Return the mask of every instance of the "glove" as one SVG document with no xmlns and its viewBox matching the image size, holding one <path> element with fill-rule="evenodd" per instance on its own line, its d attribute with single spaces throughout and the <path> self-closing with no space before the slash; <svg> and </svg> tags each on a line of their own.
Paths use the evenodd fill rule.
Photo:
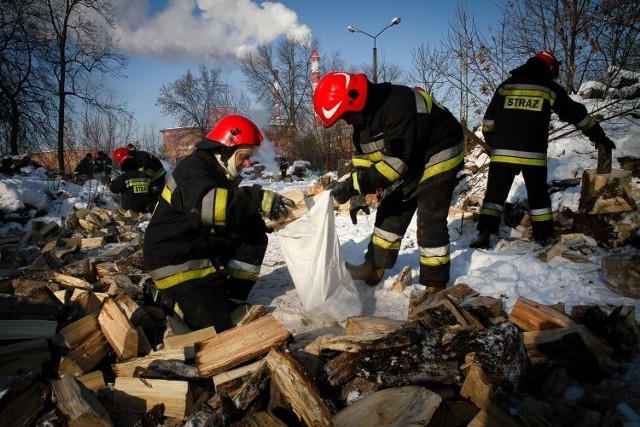
<svg viewBox="0 0 640 427">
<path fill-rule="evenodd" d="M 362 210 L 366 215 L 370 215 L 370 210 L 367 204 L 363 195 L 357 195 L 350 198 L 350 216 L 353 224 L 357 224 L 357 215 L 359 210 Z"/>
<path fill-rule="evenodd" d="M 594 141 L 594 146 L 597 148 L 601 145 L 607 148 L 611 149 L 615 149 L 616 147 L 615 143 L 609 138 L 607 136 L 603 136 Z"/>
<path fill-rule="evenodd" d="M 292 200 L 279 194 L 269 190 L 262 190 L 261 210 L 271 221 L 278 221 L 287 218 L 290 212 L 289 209 L 295 207 L 295 202 Z"/>
<path fill-rule="evenodd" d="M 343 204 L 347 202 L 354 193 L 350 179 L 343 181 L 334 181 L 325 187 L 325 189 L 330 190 L 332 196 L 339 204 Z"/>
</svg>

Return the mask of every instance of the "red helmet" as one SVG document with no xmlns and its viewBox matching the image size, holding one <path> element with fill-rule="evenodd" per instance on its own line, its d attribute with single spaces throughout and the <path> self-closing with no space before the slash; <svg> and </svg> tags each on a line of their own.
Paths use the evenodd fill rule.
<svg viewBox="0 0 640 427">
<path fill-rule="evenodd" d="M 326 75 L 321 79 L 316 88 L 313 97 L 314 109 L 325 127 L 331 127 L 345 112 L 354 112 L 363 111 L 367 95 L 367 79 L 365 74 L 357 74 L 341 72 L 333 72 Z"/>
<path fill-rule="evenodd" d="M 259 129 L 251 120 L 239 115 L 229 115 L 222 118 L 206 136 L 206 139 L 212 140 L 228 147 L 232 147 L 244 145 L 253 146 L 260 146 L 263 140 L 263 136 Z"/>
<path fill-rule="evenodd" d="M 131 153 L 129 149 L 125 147 L 121 147 L 114 150 L 113 157 L 116 163 L 117 163 L 121 165 L 125 162 L 124 161 L 132 157 Z"/>
<path fill-rule="evenodd" d="M 547 51 L 541 51 L 537 53 L 534 57 L 545 63 L 549 70 L 552 78 L 555 79 L 559 77 L 559 67 L 560 63 L 555 56 L 551 53 Z"/>
</svg>

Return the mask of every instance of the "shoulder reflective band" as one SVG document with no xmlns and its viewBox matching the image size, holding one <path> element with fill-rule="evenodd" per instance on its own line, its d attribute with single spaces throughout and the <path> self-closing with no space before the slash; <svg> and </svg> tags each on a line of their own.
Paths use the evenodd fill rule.
<svg viewBox="0 0 640 427">
<path fill-rule="evenodd" d="M 171 197 L 173 192 L 177 187 L 177 185 L 175 181 L 172 176 L 170 176 L 167 181 L 164 188 L 163 189 L 161 196 L 165 201 L 171 205 Z"/>
<path fill-rule="evenodd" d="M 224 188 L 213 188 L 203 197 L 201 205 L 201 220 L 203 225 L 208 226 L 215 226 L 224 227 L 226 224 L 226 211 L 228 194 L 228 190 Z"/>
</svg>

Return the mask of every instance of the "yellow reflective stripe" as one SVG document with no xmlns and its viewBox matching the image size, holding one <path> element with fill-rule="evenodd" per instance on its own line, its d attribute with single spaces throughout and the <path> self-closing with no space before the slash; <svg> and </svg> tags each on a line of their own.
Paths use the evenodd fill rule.
<svg viewBox="0 0 640 427">
<path fill-rule="evenodd" d="M 598 123 L 598 121 L 597 117 L 596 117 L 588 115 L 575 126 L 582 130 L 588 130 L 590 129 Z"/>
<path fill-rule="evenodd" d="M 392 250 L 400 250 L 401 242 L 400 240 L 399 240 L 395 242 L 391 242 L 384 239 L 379 236 L 373 235 L 372 238 L 372 243 L 377 246 L 383 249 Z"/>
<path fill-rule="evenodd" d="M 355 167 L 363 167 L 367 168 L 372 166 L 374 162 L 368 159 L 360 157 L 353 157 L 351 161 L 352 165 Z"/>
<path fill-rule="evenodd" d="M 480 209 L 480 213 L 481 215 L 485 215 L 497 217 L 501 217 L 502 216 L 502 212 L 489 208 L 484 208 L 484 207 Z"/>
<path fill-rule="evenodd" d="M 224 188 L 217 188 L 215 192 L 214 211 L 213 210 L 214 226 L 226 226 L 226 204 L 228 196 L 228 190 Z"/>
<path fill-rule="evenodd" d="M 172 193 L 170 189 L 166 186 L 165 186 L 162 191 L 161 196 L 165 201 L 171 205 L 171 199 Z"/>
<path fill-rule="evenodd" d="M 494 162 L 514 164 L 533 166 L 546 166 L 547 164 L 546 159 L 537 159 L 523 158 L 507 156 L 491 156 L 491 161 Z"/>
<path fill-rule="evenodd" d="M 380 162 L 375 165 L 375 169 L 390 182 L 394 182 L 400 179 L 401 175 L 393 168 L 385 162 Z"/>
<path fill-rule="evenodd" d="M 227 268 L 225 271 L 228 273 L 229 277 L 232 277 L 240 279 L 255 281 L 259 278 L 259 273 L 252 272 L 250 271 Z"/>
<path fill-rule="evenodd" d="M 448 264 L 450 261 L 450 255 L 446 255 L 444 256 L 431 256 L 433 257 L 420 256 L 420 263 L 421 265 L 430 266 L 438 266 Z"/>
<path fill-rule="evenodd" d="M 430 178 L 440 173 L 445 172 L 454 168 L 464 161 L 464 152 L 460 152 L 459 154 L 452 158 L 434 165 L 432 166 L 428 166 L 425 170 L 419 183 L 421 183 Z"/>
<path fill-rule="evenodd" d="M 174 179 L 173 176 L 169 176 L 169 177 L 166 182 L 165 186 L 162 191 L 161 196 L 167 203 L 171 204 L 172 192 L 177 188 L 177 184 Z"/>
<path fill-rule="evenodd" d="M 180 284 L 189 280 L 197 279 L 209 276 L 210 275 L 214 275 L 216 271 L 215 267 L 211 266 L 204 268 L 200 269 L 181 272 L 161 279 L 154 279 L 154 283 L 158 289 L 166 289 L 173 286 Z"/>
<path fill-rule="evenodd" d="M 549 214 L 536 215 L 532 215 L 531 217 L 531 221 L 533 222 L 536 222 L 551 221 L 553 218 L 551 213 L 547 213 Z"/>
<path fill-rule="evenodd" d="M 263 194 L 261 204 L 261 210 L 265 213 L 270 212 L 271 209 L 275 199 L 275 193 L 274 193 L 270 191 L 264 191 Z"/>
<path fill-rule="evenodd" d="M 357 176 L 357 172 L 353 172 L 351 175 L 352 181 L 353 189 L 359 193 L 361 193 L 359 182 Z"/>
</svg>

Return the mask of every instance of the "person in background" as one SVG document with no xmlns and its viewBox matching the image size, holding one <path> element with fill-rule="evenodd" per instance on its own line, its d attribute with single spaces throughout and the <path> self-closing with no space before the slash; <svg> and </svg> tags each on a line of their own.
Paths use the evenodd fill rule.
<svg viewBox="0 0 640 427">
<path fill-rule="evenodd" d="M 165 179 L 166 171 L 160 159 L 151 153 L 139 149 L 133 144 L 129 143 L 126 147 L 130 152 L 140 167 L 144 168 L 144 172 L 149 176 L 151 185 L 151 192 L 152 198 L 156 200 L 159 198 L 165 183 Z"/>
<path fill-rule="evenodd" d="M 420 261 L 419 283 L 426 287 L 428 292 L 433 293 L 445 288 L 450 278 L 450 260 L 447 218 L 454 190 L 457 183 L 456 175 L 463 167 L 464 145 L 461 125 L 452 114 L 422 89 L 387 83 L 376 84 L 369 81 L 364 74 L 333 72 L 323 77 L 317 85 L 313 98 L 314 108 L 325 127 L 331 126 L 340 118 L 353 127 L 353 142 L 355 153 L 352 159 L 352 173 L 346 181 L 337 181 L 330 185 L 331 194 L 339 204 L 350 202 L 350 212 L 354 224 L 358 210 L 369 211 L 364 199 L 365 194 L 383 193 L 384 197 L 380 202 L 375 220 L 375 227 L 366 252 L 364 264 L 356 265 L 346 264 L 352 276 L 373 285 L 381 281 L 385 270 L 395 265 L 401 245 L 401 240 L 417 210 L 417 238 Z"/>
<path fill-rule="evenodd" d="M 282 181 L 283 179 L 284 181 L 287 176 L 287 172 L 289 165 L 287 161 L 284 157 L 280 156 L 279 159 L 279 168 L 281 175 Z"/>
<path fill-rule="evenodd" d="M 595 117 L 590 115 L 584 105 L 571 99 L 566 90 L 553 80 L 559 77 L 560 62 L 551 52 L 541 51 L 510 72 L 511 76 L 499 85 L 485 113 L 482 130 L 486 142 L 491 148 L 488 180 L 477 226 L 478 236 L 469 244 L 473 248 L 489 248 L 491 235 L 498 232 L 505 202 L 516 175 L 522 172 L 528 196 L 528 205 L 534 239 L 545 246 L 555 240 L 551 201 L 547 181 L 547 155 L 549 126 L 552 112 L 556 113 L 560 120 L 573 124 L 597 146 L 602 145 L 610 150 L 616 145 L 607 137 Z"/>
<path fill-rule="evenodd" d="M 239 186 L 242 168 L 263 140 L 263 135 L 252 121 L 240 115 L 229 115 L 222 118 L 190 154 L 177 165 L 167 182 L 144 235 L 144 262 L 164 303 L 180 314 L 187 325 L 194 329 L 213 326 L 218 333 L 232 327 L 231 311 L 246 300 L 258 277 L 267 246 L 267 229 L 262 215 L 276 221 L 289 215 L 288 207 L 295 206 L 292 201 L 272 191 L 263 189 L 259 185 Z"/>
<path fill-rule="evenodd" d="M 98 176 L 103 184 L 108 184 L 111 180 L 111 176 L 113 165 L 112 159 L 108 155 L 102 151 L 98 151 L 95 161 L 94 173 Z"/>
<path fill-rule="evenodd" d="M 120 195 L 121 199 L 118 210 L 122 214 L 129 210 L 139 213 L 145 213 L 150 212 L 153 208 L 152 199 L 150 191 L 150 178 L 136 162 L 131 153 L 127 148 L 122 147 L 115 150 L 113 156 L 123 172 L 111 182 L 109 188 L 112 193 Z"/>
<path fill-rule="evenodd" d="M 75 168 L 73 174 L 74 179 L 75 181 L 91 179 L 93 176 L 94 168 L 94 164 L 93 157 L 92 153 L 87 153 L 81 160 Z"/>
</svg>

